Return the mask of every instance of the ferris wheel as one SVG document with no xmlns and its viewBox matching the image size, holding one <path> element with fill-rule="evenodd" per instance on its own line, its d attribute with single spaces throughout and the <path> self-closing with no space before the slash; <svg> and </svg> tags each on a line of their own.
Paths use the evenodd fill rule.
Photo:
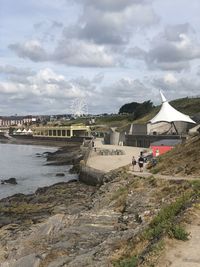
<svg viewBox="0 0 200 267">
<path fill-rule="evenodd" d="M 74 117 L 81 117 L 87 115 L 88 115 L 88 106 L 86 101 L 85 98 L 79 98 L 81 97 L 74 99 L 71 103 L 71 112 Z"/>
</svg>

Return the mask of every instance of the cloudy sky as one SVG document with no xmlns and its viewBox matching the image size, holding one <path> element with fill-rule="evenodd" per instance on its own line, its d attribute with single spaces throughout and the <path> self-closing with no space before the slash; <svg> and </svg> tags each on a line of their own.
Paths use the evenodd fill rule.
<svg viewBox="0 0 200 267">
<path fill-rule="evenodd" d="M 0 0 L 0 115 L 10 115 L 71 113 L 71 103 L 78 98 L 87 102 L 89 113 L 117 113 L 122 104 L 135 101 L 142 102 L 150 99 L 156 104 L 160 103 L 159 90 L 160 88 L 169 100 L 183 97 L 200 95 L 200 0 L 195 0 L 89 0 Z"/>
</svg>

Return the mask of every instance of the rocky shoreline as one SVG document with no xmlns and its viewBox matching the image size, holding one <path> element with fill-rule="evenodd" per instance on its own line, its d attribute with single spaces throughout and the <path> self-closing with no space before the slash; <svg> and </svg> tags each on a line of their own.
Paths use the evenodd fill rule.
<svg viewBox="0 0 200 267">
<path fill-rule="evenodd" d="M 152 177 L 148 178 L 140 178 L 130 174 L 125 168 L 109 173 L 104 176 L 105 183 L 100 186 L 90 186 L 78 181 L 57 184 L 47 187 L 38 189 L 35 194 L 27 195 L 20 194 L 4 199 L 0 201 L 0 221 L 1 225 L 0 232 L 0 267 L 27 267 L 31 266 L 38 267 L 106 267 L 111 266 L 121 258 L 130 253 L 134 246 L 137 248 L 137 243 L 141 242 L 140 234 L 163 206 L 172 202 L 187 190 L 191 190 L 191 185 L 186 181 L 168 181 L 156 180 Z"/>
<path fill-rule="evenodd" d="M 143 240 L 140 235 L 148 226 L 150 222 L 159 212 L 163 206 L 169 205 L 179 197 L 194 190 L 194 186 L 187 181 L 165 180 L 156 179 L 152 176 L 148 178 L 138 177 L 129 172 L 129 168 L 122 168 L 106 174 L 101 174 L 101 180 L 97 179 L 94 185 L 87 185 L 79 181 L 73 181 L 66 183 L 59 183 L 48 187 L 40 188 L 33 194 L 27 195 L 19 194 L 0 200 L 0 267 L 96 267 L 126 266 L 119 263 L 124 257 L 131 257 L 136 253 L 140 253 L 141 267 L 150 245 L 157 240 Z M 71 147 L 59 148 L 57 152 L 47 154 L 47 163 L 58 164 L 78 164 L 83 156 L 79 146 L 70 144 Z M 93 176 L 89 176 L 89 184 Z"/>
</svg>

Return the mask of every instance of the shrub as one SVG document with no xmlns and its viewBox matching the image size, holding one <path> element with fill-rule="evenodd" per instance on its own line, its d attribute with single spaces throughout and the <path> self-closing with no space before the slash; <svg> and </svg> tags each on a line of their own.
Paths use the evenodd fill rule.
<svg viewBox="0 0 200 267">
<path fill-rule="evenodd" d="M 180 233 L 180 229 L 177 228 L 175 232 L 175 230 L 173 224 L 177 215 L 183 210 L 185 209 L 187 205 L 191 198 L 191 194 L 187 194 L 178 199 L 177 201 L 170 204 L 163 208 L 151 222 L 148 229 L 146 231 L 144 235 L 144 237 L 150 240 L 155 238 L 158 239 L 164 234 L 168 233 L 172 233 L 172 236 L 177 237 L 179 236 L 178 231 L 180 235 L 184 232 Z"/>
<path fill-rule="evenodd" d="M 152 174 L 157 174 L 159 171 L 159 169 L 157 168 L 153 168 L 151 171 Z"/>
<path fill-rule="evenodd" d="M 133 256 L 129 259 L 125 259 L 121 261 L 114 264 L 115 267 L 136 267 L 138 264 L 138 260 L 136 256 Z"/>
<path fill-rule="evenodd" d="M 179 240 L 185 241 L 188 240 L 189 233 L 185 231 L 185 229 L 179 225 L 175 226 L 174 226 L 170 229 L 169 236 L 175 238 Z"/>
</svg>

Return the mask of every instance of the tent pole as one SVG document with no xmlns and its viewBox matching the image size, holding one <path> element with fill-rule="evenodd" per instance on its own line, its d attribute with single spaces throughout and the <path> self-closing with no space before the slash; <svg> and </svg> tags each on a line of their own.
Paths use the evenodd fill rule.
<svg viewBox="0 0 200 267">
<path fill-rule="evenodd" d="M 178 136 L 178 134 L 179 134 L 177 129 L 173 121 L 172 124 L 173 125 L 175 130 Z"/>
</svg>

